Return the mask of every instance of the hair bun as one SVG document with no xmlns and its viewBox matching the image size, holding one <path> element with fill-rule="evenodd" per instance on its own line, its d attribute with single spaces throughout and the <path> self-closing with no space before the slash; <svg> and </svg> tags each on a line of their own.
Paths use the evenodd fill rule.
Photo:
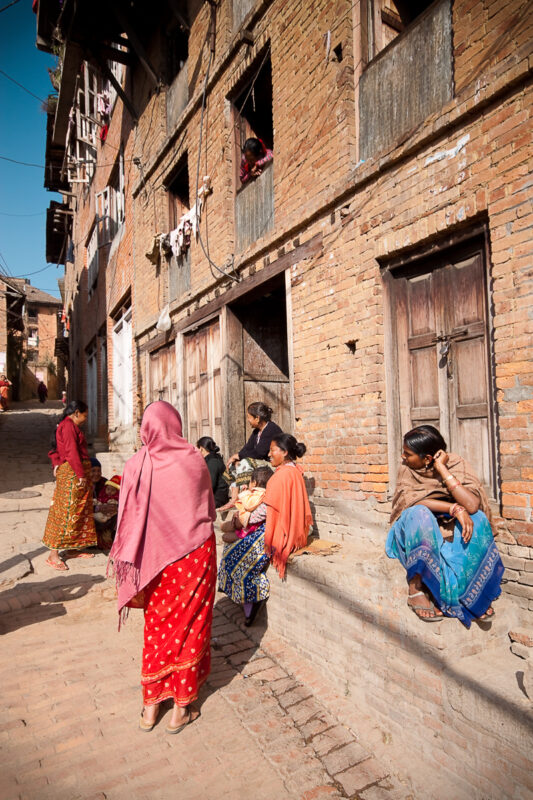
<svg viewBox="0 0 533 800">
<path fill-rule="evenodd" d="M 295 447 L 295 451 L 298 458 L 302 458 L 304 455 L 306 453 L 307 449 L 305 444 L 301 442 L 297 442 Z"/>
</svg>

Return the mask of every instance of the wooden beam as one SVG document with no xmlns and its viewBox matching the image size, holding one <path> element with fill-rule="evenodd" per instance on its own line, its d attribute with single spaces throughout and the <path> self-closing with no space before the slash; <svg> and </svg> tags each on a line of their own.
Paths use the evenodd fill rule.
<svg viewBox="0 0 533 800">
<path fill-rule="evenodd" d="M 188 32 L 190 31 L 190 26 L 183 15 L 182 15 L 181 11 L 179 7 L 179 0 L 170 0 L 170 5 L 174 14 L 174 15 L 184 30 Z"/>
<path fill-rule="evenodd" d="M 127 66 L 131 66 L 134 60 L 130 51 L 126 51 L 104 44 L 99 44 L 98 47 L 100 52 L 105 59 L 113 62 L 117 62 Z"/>
<path fill-rule="evenodd" d="M 153 350 L 175 337 L 177 333 L 191 328 L 196 324 L 201 325 L 215 312 L 283 272 L 298 262 L 319 254 L 322 249 L 322 233 L 318 233 L 314 237 L 285 254 L 251 276 L 230 288 L 213 300 L 198 309 L 188 316 L 177 321 L 169 331 L 145 342 L 139 347 L 139 351 Z"/>
<path fill-rule="evenodd" d="M 117 20 L 128 37 L 129 44 L 136 54 L 143 67 L 155 86 L 158 86 L 160 82 L 159 78 L 151 64 L 145 49 L 136 32 L 128 16 L 118 4 L 112 2 L 111 6 Z"/>
<path fill-rule="evenodd" d="M 105 58 L 98 52 L 94 52 L 93 57 L 96 61 L 102 73 L 110 82 L 128 110 L 131 115 L 134 122 L 138 122 L 138 117 L 137 112 L 132 102 L 110 69 Z"/>
</svg>

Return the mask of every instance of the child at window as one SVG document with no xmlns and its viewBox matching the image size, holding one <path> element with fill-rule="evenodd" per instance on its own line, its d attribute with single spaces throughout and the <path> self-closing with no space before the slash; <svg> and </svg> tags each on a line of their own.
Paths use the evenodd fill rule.
<svg viewBox="0 0 533 800">
<path fill-rule="evenodd" d="M 267 483 L 273 473 L 269 466 L 254 468 L 249 484 L 249 488 L 240 493 L 235 503 L 236 510 L 231 519 L 221 523 L 221 529 L 223 533 L 222 540 L 228 544 L 245 537 L 257 529 L 266 519 L 267 508 L 263 500 Z"/>
<path fill-rule="evenodd" d="M 273 159 L 273 151 L 267 148 L 262 140 L 253 137 L 246 140 L 244 145 L 240 168 L 240 180 L 243 185 L 255 179 L 263 172 L 266 165 L 270 163 Z"/>
</svg>

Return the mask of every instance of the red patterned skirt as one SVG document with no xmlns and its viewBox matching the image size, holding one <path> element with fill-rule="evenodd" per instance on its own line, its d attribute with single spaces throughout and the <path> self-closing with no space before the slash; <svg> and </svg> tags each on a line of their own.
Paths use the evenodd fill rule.
<svg viewBox="0 0 533 800">
<path fill-rule="evenodd" d="M 55 488 L 52 502 L 49 512 L 42 544 L 51 550 L 69 549 L 84 549 L 97 544 L 97 540 L 93 512 L 92 484 L 91 475 L 91 464 L 89 460 L 83 460 L 83 464 L 86 482 L 81 488 L 78 484 L 78 478 L 68 462 L 63 463 L 57 470 Z"/>
<path fill-rule="evenodd" d="M 141 681 L 145 706 L 157 704 L 171 697 L 177 705 L 184 707 L 196 699 L 200 688 L 209 675 L 211 662 L 210 641 L 217 572 L 216 555 L 216 541 L 214 536 L 186 556 L 167 566 L 151 583 L 144 592 L 145 604 L 145 621 Z"/>
</svg>

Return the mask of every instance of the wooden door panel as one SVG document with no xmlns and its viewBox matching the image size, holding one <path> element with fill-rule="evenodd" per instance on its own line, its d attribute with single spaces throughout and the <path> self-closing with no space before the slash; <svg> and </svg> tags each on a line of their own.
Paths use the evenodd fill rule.
<svg viewBox="0 0 533 800">
<path fill-rule="evenodd" d="M 411 368 L 411 408 L 435 407 L 439 407 L 437 365 L 435 347 L 434 345 L 430 348 L 412 350 L 410 354 Z"/>
<path fill-rule="evenodd" d="M 292 431 L 290 408 L 290 385 L 288 381 L 281 382 L 277 381 L 244 381 L 245 397 L 245 407 L 247 408 L 251 403 L 259 400 L 270 406 L 273 410 L 272 420 L 278 424 L 285 431 L 291 433 Z"/>
<path fill-rule="evenodd" d="M 491 487 L 491 470 L 490 435 L 488 420 L 486 416 L 475 419 L 471 418 L 457 420 L 453 450 L 463 455 L 470 464 L 481 481 L 487 487 Z"/>
<path fill-rule="evenodd" d="M 455 399 L 456 405 L 487 404 L 487 381 L 486 346 L 484 337 L 452 343 L 451 348 L 451 367 L 453 379 L 455 383 Z"/>
<path fill-rule="evenodd" d="M 189 441 L 194 443 L 202 436 L 212 436 L 217 442 L 221 441 L 222 433 L 220 375 L 220 329 L 218 321 L 192 334 L 185 337 L 184 347 L 188 428 Z"/>
<path fill-rule="evenodd" d="M 481 255 L 477 254 L 473 257 L 457 263 L 446 269 L 446 280 L 447 286 L 452 293 L 449 298 L 454 300 L 449 303 L 448 312 L 451 312 L 451 330 L 462 327 L 475 322 L 483 322 L 485 318 L 484 305 L 484 286 L 483 265 Z"/>
<path fill-rule="evenodd" d="M 436 324 L 433 298 L 432 277 L 431 274 L 410 278 L 407 283 L 408 293 L 409 333 L 411 337 L 435 332 Z"/>
</svg>

